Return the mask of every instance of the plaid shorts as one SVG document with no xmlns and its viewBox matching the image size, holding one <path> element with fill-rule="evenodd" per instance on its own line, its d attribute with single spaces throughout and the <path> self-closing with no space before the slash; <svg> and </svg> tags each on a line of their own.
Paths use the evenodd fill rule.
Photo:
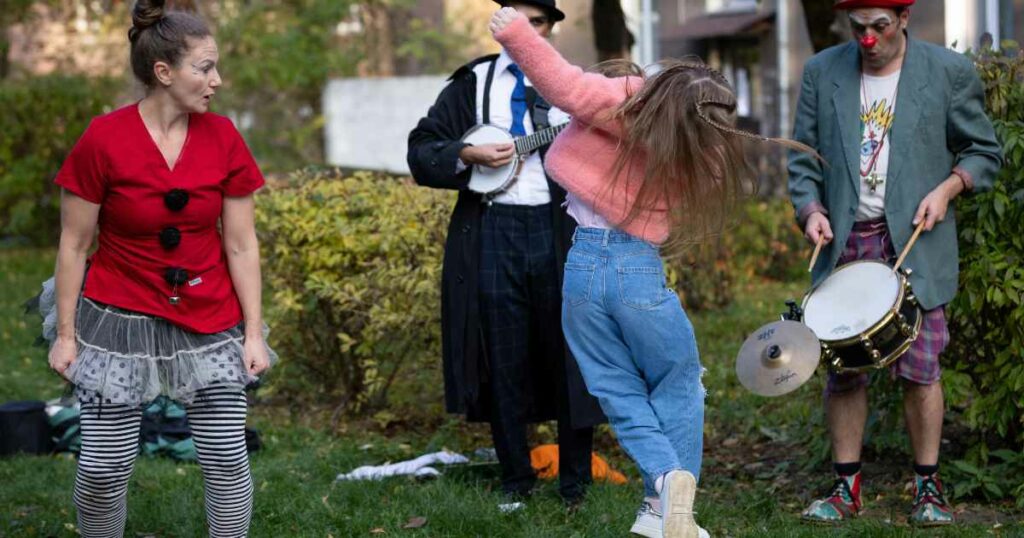
<svg viewBox="0 0 1024 538">
<path fill-rule="evenodd" d="M 893 379 L 900 378 L 916 384 L 929 385 L 939 382 L 940 374 L 939 356 L 949 343 L 949 335 L 944 305 L 931 310 L 924 311 L 921 329 L 918 338 L 914 341 L 909 350 L 890 366 L 890 374 Z M 859 260 L 883 260 L 891 263 L 895 261 L 896 255 L 884 218 L 856 223 L 847 241 L 842 255 L 839 260 L 839 265 Z M 825 393 L 839 393 L 848 391 L 868 384 L 869 377 L 867 373 L 855 374 L 841 374 L 830 373 Z"/>
</svg>

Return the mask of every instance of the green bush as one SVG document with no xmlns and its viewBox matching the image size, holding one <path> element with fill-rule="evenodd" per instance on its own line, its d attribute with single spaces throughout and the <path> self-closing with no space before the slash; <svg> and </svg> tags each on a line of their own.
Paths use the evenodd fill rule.
<svg viewBox="0 0 1024 538">
<path fill-rule="evenodd" d="M 113 96 L 114 82 L 108 79 L 56 75 L 0 82 L 0 140 L 0 236 L 13 237 L 36 244 L 53 244 L 59 236 L 59 189 L 52 182 L 64 159 L 93 117 L 109 110 Z"/>
<path fill-rule="evenodd" d="M 964 198 L 958 205 L 961 273 L 959 295 L 949 308 L 953 341 L 951 350 L 952 366 L 969 380 L 969 397 L 965 399 L 967 422 L 978 435 L 963 470 L 968 476 L 974 465 L 987 465 L 990 451 L 999 448 L 1010 448 L 1019 453 L 1024 445 L 1024 275 L 1024 107 L 1024 52 L 1008 57 L 990 50 L 975 55 L 975 61 L 986 88 L 987 108 L 1003 147 L 1006 161 L 992 191 Z M 988 496 L 998 491 L 1024 500 L 1024 458 L 1012 458 L 1001 451 L 1001 466 L 1018 463 L 1017 473 L 1002 473 L 1001 478 L 1010 480 L 1012 488 L 977 486 Z"/>
<path fill-rule="evenodd" d="M 413 0 L 381 0 L 358 2 L 351 0 L 319 0 L 235 2 L 232 9 L 214 15 L 226 88 L 217 95 L 216 111 L 236 118 L 253 153 L 266 170 L 289 171 L 301 166 L 323 163 L 323 88 L 331 77 L 419 74 L 415 66 L 432 73 L 449 73 L 468 57 L 465 50 L 472 42 L 469 28 L 462 24 L 440 30 L 416 17 L 417 3 Z M 350 30 L 339 31 L 339 22 L 358 23 L 346 25 Z M 383 64 L 393 67 L 395 72 L 386 71 Z"/>
<path fill-rule="evenodd" d="M 262 243 L 264 279 L 267 291 L 267 322 L 272 327 L 271 344 L 284 359 L 269 380 L 269 391 L 294 401 L 329 401 L 348 413 L 373 413 L 402 398 L 401 406 L 419 407 L 441 403 L 440 371 L 440 275 L 447 222 L 452 200 L 450 194 L 417 187 L 409 181 L 365 173 L 341 178 L 327 171 L 300 171 L 258 198 L 257 224 Z M 776 255 L 774 251 L 793 252 L 800 248 L 800 235 L 792 229 L 792 212 L 784 201 L 752 202 L 740 224 L 725 237 L 723 251 L 709 271 L 706 265 L 671 265 L 669 274 L 680 290 L 701 292 L 686 299 L 705 308 L 732 300 L 732 282 L 752 276 L 783 275 L 792 272 L 792 263 L 804 268 L 806 255 Z"/>
<path fill-rule="evenodd" d="M 322 99 L 324 86 L 330 76 L 351 75 L 360 56 L 353 50 L 338 43 L 335 34 L 337 24 L 349 15 L 352 3 L 346 0 L 312 0 L 299 2 L 245 2 L 237 4 L 237 10 L 217 18 L 222 22 L 217 30 L 225 88 L 218 94 L 215 111 L 235 118 L 252 151 L 264 169 L 284 171 L 323 161 L 323 132 Z"/>
<path fill-rule="evenodd" d="M 271 344 L 283 359 L 269 382 L 272 391 L 298 401 L 330 401 L 346 412 L 367 414 L 388 404 L 389 389 L 397 382 L 420 379 L 413 389 L 426 402 L 442 401 L 437 372 L 430 382 L 422 380 L 440 367 L 440 277 L 445 231 L 453 199 L 447 193 L 419 188 L 409 181 L 361 172 L 343 179 L 326 172 L 305 171 L 293 174 L 286 185 L 271 189 L 258 200 L 257 227 L 261 235 L 264 277 L 268 296 L 267 323 L 272 327 Z"/>
<path fill-rule="evenodd" d="M 731 263 L 737 266 L 742 280 L 757 277 L 786 281 L 806 279 L 808 274 L 807 268 L 811 251 L 796 222 L 793 208 L 787 199 L 773 199 L 752 201 L 745 207 L 739 223 L 730 233 L 732 254 Z"/>
<path fill-rule="evenodd" d="M 810 253 L 795 220 L 791 203 L 782 199 L 750 200 L 743 208 L 742 213 L 719 239 L 710 241 L 707 246 L 666 262 L 668 282 L 679 294 L 688 309 L 697 311 L 725 307 L 733 302 L 736 285 L 758 278 L 781 280 L 797 280 L 806 278 L 806 268 Z"/>
</svg>

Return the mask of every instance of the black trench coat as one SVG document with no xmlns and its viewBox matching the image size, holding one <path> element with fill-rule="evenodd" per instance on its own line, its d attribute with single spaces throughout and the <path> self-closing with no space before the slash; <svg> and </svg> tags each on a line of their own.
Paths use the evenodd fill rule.
<svg viewBox="0 0 1024 538">
<path fill-rule="evenodd" d="M 433 106 L 410 134 L 407 159 L 414 179 L 419 185 L 460 191 L 450 221 L 442 270 L 442 341 L 446 407 L 448 412 L 465 414 L 470 421 L 490 421 L 490 396 L 479 308 L 478 275 L 481 247 L 480 228 L 484 206 L 480 195 L 467 189 L 471 170 L 455 173 L 459 153 L 466 144 L 460 141 L 463 135 L 476 124 L 476 77 L 472 69 L 476 64 L 495 59 L 494 55 L 476 59 L 455 72 Z M 568 385 L 570 412 L 573 428 L 590 427 L 605 420 L 597 401 L 588 392 L 575 360 L 564 345 L 565 351 L 561 357 L 534 357 L 543 365 L 530 371 L 549 371 L 554 379 L 537 379 L 526 392 L 530 404 L 525 415 L 530 422 L 556 419 L 557 414 L 557 392 L 549 387 L 565 378 Z M 559 281 L 576 224 L 562 206 L 566 192 L 548 177 Z M 544 368 L 545 365 L 562 365 L 563 368 Z"/>
</svg>

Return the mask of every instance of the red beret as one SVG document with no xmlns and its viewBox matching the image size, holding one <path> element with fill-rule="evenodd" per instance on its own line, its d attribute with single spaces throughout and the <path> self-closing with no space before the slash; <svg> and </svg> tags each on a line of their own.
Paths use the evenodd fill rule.
<svg viewBox="0 0 1024 538">
<path fill-rule="evenodd" d="M 914 4 L 916 0 L 836 0 L 834 9 L 841 10 L 845 10 L 863 8 L 895 8 L 908 7 Z"/>
</svg>

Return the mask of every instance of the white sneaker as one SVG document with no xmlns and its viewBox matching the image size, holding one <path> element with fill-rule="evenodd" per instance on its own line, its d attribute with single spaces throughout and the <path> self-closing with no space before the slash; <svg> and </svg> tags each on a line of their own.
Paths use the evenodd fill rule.
<svg viewBox="0 0 1024 538">
<path fill-rule="evenodd" d="M 648 538 L 662 538 L 662 514 L 654 509 L 649 502 L 643 502 L 639 510 L 633 525 L 630 530 L 631 533 Z M 710 538 L 709 534 L 705 529 L 698 527 L 700 538 Z"/>
<path fill-rule="evenodd" d="M 654 509 L 650 503 L 645 501 L 641 505 L 638 511 L 633 525 L 630 530 L 631 533 L 648 538 L 662 538 L 662 515 Z"/>
<path fill-rule="evenodd" d="M 665 476 L 660 497 L 663 515 L 662 522 L 662 537 L 667 538 L 700 538 L 700 529 L 693 518 L 693 506 L 696 489 L 696 480 L 693 474 L 684 470 L 669 471 Z"/>
</svg>

